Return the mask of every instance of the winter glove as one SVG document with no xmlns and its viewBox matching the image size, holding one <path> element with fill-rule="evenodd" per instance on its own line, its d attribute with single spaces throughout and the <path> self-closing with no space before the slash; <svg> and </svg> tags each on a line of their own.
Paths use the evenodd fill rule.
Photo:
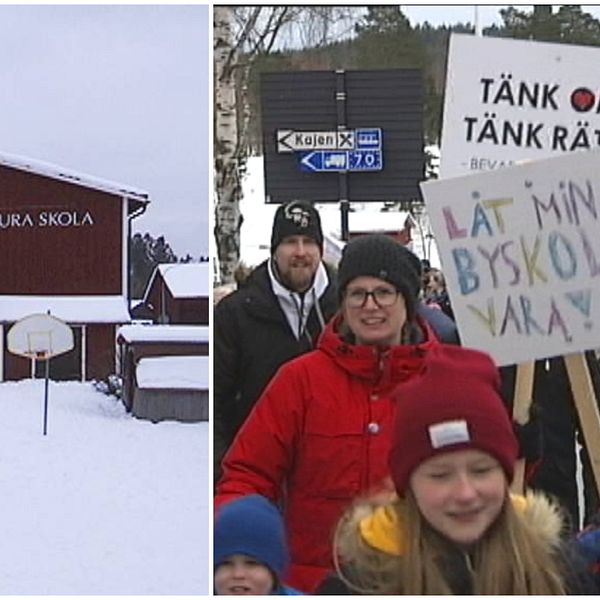
<svg viewBox="0 0 600 600">
<path fill-rule="evenodd" d="M 522 425 L 513 421 L 513 428 L 519 444 L 519 458 L 524 459 L 526 464 L 525 471 L 525 483 L 529 482 L 533 477 L 537 471 L 542 461 L 544 449 L 542 427 L 539 417 L 539 412 L 536 405 L 532 403 L 529 412 L 529 418 L 528 422 Z"/>
</svg>

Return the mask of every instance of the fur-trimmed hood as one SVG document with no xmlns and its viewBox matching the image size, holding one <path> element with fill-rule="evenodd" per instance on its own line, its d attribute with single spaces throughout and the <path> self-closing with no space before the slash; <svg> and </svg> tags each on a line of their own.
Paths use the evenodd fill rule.
<svg viewBox="0 0 600 600">
<path fill-rule="evenodd" d="M 393 500 L 382 503 L 358 503 L 352 510 L 347 522 L 347 526 L 359 531 L 363 541 L 372 548 L 388 554 L 400 556 L 406 552 L 406 526 L 402 519 L 402 511 L 397 509 L 397 504 L 404 501 L 395 497 Z M 530 491 L 524 496 L 510 494 L 510 498 L 517 512 L 522 515 L 524 521 L 549 549 L 556 548 L 560 545 L 563 528 L 563 520 L 559 507 L 544 495 Z"/>
<path fill-rule="evenodd" d="M 413 565 L 403 564 L 413 528 L 407 525 L 404 499 L 388 495 L 372 500 L 359 502 L 345 514 L 336 532 L 334 558 L 337 574 L 329 577 L 317 590 L 320 594 L 337 594 L 358 593 L 364 595 L 382 595 L 407 593 L 399 577 L 405 577 L 412 573 Z M 563 537 L 563 520 L 561 509 L 543 494 L 528 492 L 525 496 L 509 495 L 513 510 L 510 519 L 515 526 L 515 517 L 528 532 L 522 540 L 536 541 L 533 545 L 520 546 L 522 551 L 531 552 L 527 568 L 535 570 L 536 578 L 530 584 L 521 562 L 516 558 L 515 571 L 500 558 L 496 557 L 504 566 L 504 576 L 497 572 L 498 579 L 483 584 L 496 591 L 499 580 L 507 583 L 506 591 L 492 593 L 527 593 L 508 590 L 540 590 L 532 593 L 589 594 L 598 592 L 581 556 L 574 545 Z M 475 584 L 482 585 L 480 574 L 489 573 L 484 565 L 476 580 L 473 559 L 478 556 L 476 548 L 473 553 L 449 542 L 436 549 L 447 548 L 436 556 L 444 582 L 438 587 L 434 584 L 430 589 L 440 590 L 429 593 L 467 595 L 474 594 Z M 430 572 L 429 575 L 437 578 L 438 574 Z M 518 579 L 511 580 L 513 572 Z M 415 575 L 422 578 L 424 572 Z"/>
</svg>

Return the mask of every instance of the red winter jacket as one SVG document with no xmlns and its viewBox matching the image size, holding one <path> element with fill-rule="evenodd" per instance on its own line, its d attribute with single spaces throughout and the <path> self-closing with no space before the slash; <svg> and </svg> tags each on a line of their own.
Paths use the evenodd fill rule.
<svg viewBox="0 0 600 600">
<path fill-rule="evenodd" d="M 291 586 L 310 593 L 333 567 L 331 558 L 332 536 L 336 523 L 346 506 L 357 496 L 383 487 L 388 473 L 387 462 L 394 408 L 390 395 L 397 384 L 419 368 L 424 351 L 438 343 L 427 324 L 419 321 L 425 340 L 417 345 L 395 346 L 385 351 L 369 346 L 347 344 L 336 332 L 342 318 L 337 317 L 324 331 L 315 350 L 284 364 L 273 378 L 248 417 L 223 460 L 223 475 L 217 487 L 216 506 L 241 495 L 258 493 L 283 506 L 292 562 L 286 582 Z"/>
</svg>

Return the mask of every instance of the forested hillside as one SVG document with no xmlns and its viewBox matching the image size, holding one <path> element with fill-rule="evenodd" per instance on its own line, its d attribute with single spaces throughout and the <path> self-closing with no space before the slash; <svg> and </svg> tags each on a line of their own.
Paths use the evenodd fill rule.
<svg viewBox="0 0 600 600">
<path fill-rule="evenodd" d="M 451 32 L 464 33 L 474 32 L 472 23 L 462 23 L 451 26 L 434 27 L 428 23 L 413 26 L 398 6 L 369 6 L 361 19 L 354 24 L 352 38 L 304 49 L 264 52 L 259 53 L 253 63 L 249 79 L 250 126 L 248 139 L 251 153 L 260 153 L 261 140 L 260 125 L 259 74 L 266 71 L 404 68 L 421 68 L 424 74 L 425 92 L 424 126 L 427 143 L 438 143 L 440 134 L 448 43 Z M 577 6 L 562 6 L 552 14 L 550 6 L 538 6 L 532 13 L 512 7 L 500 10 L 503 26 L 484 28 L 483 35 L 600 46 L 600 22 Z"/>
</svg>

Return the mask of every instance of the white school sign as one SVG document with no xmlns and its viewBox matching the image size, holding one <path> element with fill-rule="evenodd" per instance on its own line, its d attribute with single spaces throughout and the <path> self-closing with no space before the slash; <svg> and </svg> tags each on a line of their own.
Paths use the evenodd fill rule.
<svg viewBox="0 0 600 600">
<path fill-rule="evenodd" d="M 440 178 L 498 169 L 526 159 L 537 160 L 566 152 L 600 148 L 600 48 L 476 36 L 463 34 L 452 34 L 450 41 L 442 133 Z"/>
<path fill-rule="evenodd" d="M 422 183 L 421 187 L 436 239 L 463 344 L 489 352 L 501 366 L 596 348 L 600 345 L 600 151 L 574 153 L 490 172 Z"/>
</svg>

